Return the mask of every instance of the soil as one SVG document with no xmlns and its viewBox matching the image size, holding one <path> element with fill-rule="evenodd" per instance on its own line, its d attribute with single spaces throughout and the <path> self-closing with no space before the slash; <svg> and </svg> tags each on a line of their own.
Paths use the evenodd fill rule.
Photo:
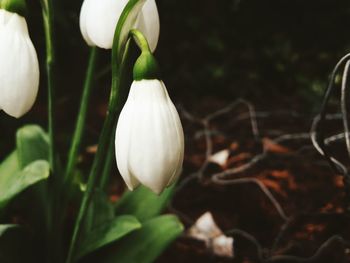
<svg viewBox="0 0 350 263">
<path fill-rule="evenodd" d="M 201 215 L 208 211 L 212 213 L 217 224 L 225 234 L 234 238 L 234 258 L 221 258 L 213 255 L 203 242 L 188 237 L 186 233 L 169 248 L 157 262 L 238 262 L 242 263 L 269 262 L 350 262 L 349 244 L 344 240 L 350 240 L 350 216 L 346 211 L 349 204 L 346 200 L 342 176 L 334 172 L 312 145 L 308 135 L 312 117 L 276 109 L 268 111 L 257 108 L 256 112 L 259 137 L 254 139 L 245 104 L 239 106 L 211 121 L 208 126 L 212 148 L 210 155 L 226 148 L 231 152 L 224 165 L 209 163 L 205 168 L 201 179 L 194 179 L 185 184 L 180 183 L 181 190 L 177 193 L 169 212 L 177 213 L 187 227 L 191 227 Z M 190 113 L 182 111 L 187 147 L 182 183 L 202 168 L 206 158 L 207 147 L 204 128 L 199 123 L 207 111 L 212 113 L 228 106 L 217 103 L 203 103 L 207 106 L 203 110 L 197 109 L 202 117 L 183 117 Z M 261 153 L 264 148 L 268 152 L 262 160 L 239 173 L 225 177 L 224 181 L 241 178 L 256 178 L 266 186 L 280 205 L 288 218 L 283 219 L 271 202 L 256 184 L 249 183 L 222 185 L 215 183 L 212 179 L 215 174 L 242 166 Z M 332 147 L 336 156 L 341 158 L 346 156 L 344 149 L 344 141 L 340 141 Z M 288 134 L 291 138 L 280 143 L 274 138 Z M 328 123 L 336 131 L 339 120 L 335 120 Z"/>
</svg>

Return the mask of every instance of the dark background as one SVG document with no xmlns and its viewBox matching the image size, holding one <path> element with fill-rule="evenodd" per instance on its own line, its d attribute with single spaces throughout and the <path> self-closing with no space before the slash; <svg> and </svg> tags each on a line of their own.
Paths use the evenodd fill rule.
<svg viewBox="0 0 350 263">
<path fill-rule="evenodd" d="M 193 112 L 201 113 L 209 105 L 214 104 L 223 105 L 240 97 L 250 100 L 259 108 L 285 108 L 307 113 L 317 110 L 330 72 L 336 61 L 350 49 L 350 2 L 345 0 L 247 0 L 243 1 L 235 0 L 164 0 L 158 2 L 161 24 L 161 33 L 156 55 L 160 63 L 165 82 L 175 103 L 184 105 Z M 67 147 L 75 122 L 88 56 L 88 49 L 81 37 L 78 24 L 81 1 L 61 0 L 56 2 L 56 29 L 58 74 L 56 108 L 59 146 L 63 149 Z M 14 146 L 14 131 L 25 123 L 38 123 L 46 127 L 46 92 L 44 64 L 44 38 L 39 1 L 30 0 L 28 22 L 30 33 L 40 57 L 42 77 L 38 99 L 32 111 L 23 118 L 16 120 L 0 112 L 0 157 L 6 155 Z M 110 51 L 103 51 L 99 63 L 96 86 L 91 104 L 86 141 L 87 145 L 96 142 L 105 112 L 110 82 Z"/>
</svg>

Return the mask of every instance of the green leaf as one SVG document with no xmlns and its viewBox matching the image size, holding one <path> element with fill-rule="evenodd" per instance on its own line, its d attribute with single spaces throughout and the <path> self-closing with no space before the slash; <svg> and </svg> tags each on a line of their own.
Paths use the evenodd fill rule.
<svg viewBox="0 0 350 263">
<path fill-rule="evenodd" d="M 20 170 L 17 153 L 18 152 L 14 151 L 0 164 L 0 184 L 1 186 L 1 181 L 6 177 L 7 177 L 11 176 Z"/>
<path fill-rule="evenodd" d="M 147 222 L 138 230 L 133 232 L 118 242 L 116 246 L 111 246 L 107 252 L 100 255 L 100 262 L 107 263 L 153 263 L 161 254 L 183 231 L 183 226 L 176 216 L 170 215 L 165 215 L 153 219 Z"/>
<path fill-rule="evenodd" d="M 50 169 L 48 161 L 37 161 L 30 164 L 21 171 L 19 171 L 14 174 L 5 173 L 1 174 L 0 172 L 0 210 L 4 208 L 8 203 L 12 199 L 26 189 L 31 186 L 39 182 L 48 178 L 50 173 Z"/>
<path fill-rule="evenodd" d="M 124 194 L 121 199 L 117 202 L 115 211 L 117 215 L 125 214 L 129 214 L 133 215 L 138 218 L 140 222 L 144 222 L 157 216 L 161 213 L 168 203 L 172 197 L 175 189 L 175 185 L 171 186 L 173 187 L 168 188 L 159 196 L 155 194 L 151 191 L 145 187 L 141 186 L 137 189 L 131 192 L 129 191 Z"/>
<path fill-rule="evenodd" d="M 101 190 L 99 189 L 94 192 L 88 209 L 85 217 L 84 226 L 84 232 L 87 233 L 92 229 L 102 224 L 110 221 L 115 217 L 114 214 L 114 209 L 113 205 L 109 200 L 107 195 Z"/>
<path fill-rule="evenodd" d="M 48 160 L 49 152 L 49 142 L 48 137 L 44 130 L 40 126 L 34 125 L 27 125 L 17 130 L 16 140 L 18 159 L 20 167 L 23 168 L 34 161 L 41 160 Z"/>
<path fill-rule="evenodd" d="M 107 245 L 120 239 L 131 232 L 141 227 L 141 225 L 135 217 L 131 216 L 121 216 L 115 218 L 109 222 L 105 223 L 94 229 L 87 235 L 89 236 L 84 237 L 77 254 L 77 259 L 81 258 L 86 255 L 102 247 Z"/>
</svg>

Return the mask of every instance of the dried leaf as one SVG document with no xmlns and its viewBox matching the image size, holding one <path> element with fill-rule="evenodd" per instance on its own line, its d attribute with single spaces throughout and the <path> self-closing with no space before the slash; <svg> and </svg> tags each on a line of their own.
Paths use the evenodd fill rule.
<svg viewBox="0 0 350 263">
<path fill-rule="evenodd" d="M 209 162 L 215 163 L 223 167 L 227 164 L 227 161 L 230 154 L 230 151 L 226 149 L 218 152 L 209 157 Z"/>
<path fill-rule="evenodd" d="M 272 140 L 268 138 L 263 138 L 262 143 L 263 143 L 263 147 L 266 151 L 274 153 L 287 153 L 291 152 L 291 150 L 284 146 L 280 145 Z"/>
<path fill-rule="evenodd" d="M 234 257 L 234 253 L 233 246 L 234 241 L 232 237 L 225 236 L 221 230 L 216 224 L 211 213 L 207 212 L 208 213 L 203 214 L 188 231 L 187 235 L 192 238 L 199 240 L 204 241 L 207 248 L 212 253 L 218 256 L 232 258 Z"/>
</svg>

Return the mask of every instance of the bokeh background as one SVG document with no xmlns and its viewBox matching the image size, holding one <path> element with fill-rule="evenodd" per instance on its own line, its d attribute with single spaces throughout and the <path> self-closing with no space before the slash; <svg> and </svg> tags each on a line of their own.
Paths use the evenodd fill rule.
<svg viewBox="0 0 350 263">
<path fill-rule="evenodd" d="M 317 109 L 331 69 L 337 59 L 350 49 L 349 33 L 350 23 L 350 3 L 345 0 L 222 0 L 218 1 L 161 0 L 158 4 L 161 21 L 161 36 L 156 54 L 162 68 L 164 79 L 175 102 L 183 104 L 191 110 L 201 112 L 208 104 L 223 103 L 242 97 L 254 102 L 259 107 L 285 107 L 308 112 Z M 87 61 L 88 50 L 80 35 L 78 17 L 81 1 L 71 0 L 56 1 L 56 37 L 57 41 L 59 76 L 57 88 L 57 113 L 59 122 L 57 126 L 62 135 L 62 146 L 66 145 L 65 137 L 69 137 L 74 123 Z M 0 147 L 0 156 L 6 154 L 14 145 L 13 131 L 24 123 L 33 122 L 46 123 L 46 95 L 45 80 L 43 76 L 38 100 L 32 111 L 24 118 L 16 120 L 0 113 L 1 138 Z M 90 133 L 87 139 L 95 142 L 107 99 L 110 79 L 109 62 L 110 54 L 106 50 L 102 55 L 95 93 L 91 104 Z M 44 68 L 44 42 L 39 1 L 31 0 L 27 2 L 30 9 L 28 20 L 30 32 L 41 59 L 42 72 Z"/>
<path fill-rule="evenodd" d="M 161 20 L 161 33 L 156 55 L 161 65 L 164 79 L 175 102 L 183 104 L 192 110 L 200 112 L 209 103 L 229 102 L 239 97 L 248 99 L 260 107 L 285 107 L 303 111 L 312 111 L 317 109 L 331 69 L 335 62 L 350 49 L 350 3 L 345 0 L 225 0 L 215 1 L 163 0 L 157 2 Z M 81 1 L 71 0 L 56 1 L 56 35 L 58 52 L 57 57 L 59 72 L 57 91 L 57 113 L 59 122 L 57 126 L 68 138 L 74 124 L 87 62 L 88 50 L 81 37 L 78 24 Z M 17 120 L 0 113 L 1 140 L 0 145 L 0 156 L 4 155 L 14 144 L 13 132 L 24 123 L 37 122 L 46 125 L 46 95 L 45 80 L 43 76 L 39 97 L 33 110 L 24 118 Z M 98 126 L 103 116 L 108 93 L 110 79 L 109 62 L 110 54 L 106 50 L 102 55 L 95 93 L 91 104 L 90 133 L 88 140 L 96 140 Z M 41 67 L 44 72 L 44 41 L 39 4 L 37 0 L 29 0 L 28 4 L 30 9 L 28 20 L 30 32 L 41 59 Z M 66 138 L 59 138 L 64 146 Z"/>
</svg>

